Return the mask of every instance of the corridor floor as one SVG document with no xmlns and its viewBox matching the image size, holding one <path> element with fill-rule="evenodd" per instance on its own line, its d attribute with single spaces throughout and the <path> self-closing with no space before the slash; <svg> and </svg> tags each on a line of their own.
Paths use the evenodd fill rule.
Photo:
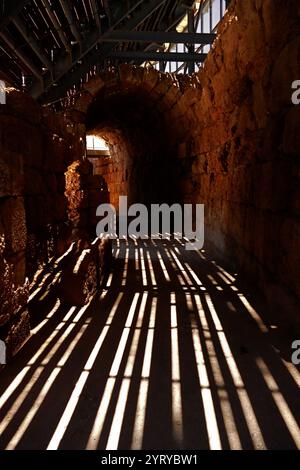
<svg viewBox="0 0 300 470">
<path fill-rule="evenodd" d="M 33 294 L 30 307 L 33 313 L 32 336 L 11 364 L 0 373 L 0 449 L 153 449 L 158 450 L 197 449 L 300 449 L 299 371 L 290 361 L 292 340 L 276 321 L 256 294 L 242 284 L 237 277 L 207 258 L 204 252 L 187 251 L 180 241 L 121 241 L 114 242 L 114 268 L 103 288 L 85 308 L 63 306 L 55 295 L 55 271 L 38 280 L 39 286 Z"/>
</svg>

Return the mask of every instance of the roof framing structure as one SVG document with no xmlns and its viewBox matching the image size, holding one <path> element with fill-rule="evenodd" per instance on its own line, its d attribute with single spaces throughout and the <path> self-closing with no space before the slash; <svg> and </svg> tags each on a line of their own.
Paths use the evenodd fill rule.
<svg viewBox="0 0 300 470">
<path fill-rule="evenodd" d="M 18 87 L 24 86 L 30 94 L 44 103 L 52 103 L 64 98 L 68 92 L 85 80 L 88 74 L 97 67 L 101 70 L 108 66 L 115 66 L 125 60 L 139 65 L 145 61 L 157 60 L 161 61 L 178 60 L 189 63 L 205 61 L 205 54 L 195 53 L 194 44 L 212 44 L 215 34 L 198 34 L 192 31 L 185 33 L 177 33 L 176 28 L 186 13 L 193 10 L 194 0 L 8 0 L 0 0 L 0 73 L 11 80 L 11 83 Z M 188 51 L 180 55 L 168 52 L 162 47 L 167 43 L 181 43 L 189 46 Z M 188 70 L 194 70 L 191 65 Z"/>
</svg>

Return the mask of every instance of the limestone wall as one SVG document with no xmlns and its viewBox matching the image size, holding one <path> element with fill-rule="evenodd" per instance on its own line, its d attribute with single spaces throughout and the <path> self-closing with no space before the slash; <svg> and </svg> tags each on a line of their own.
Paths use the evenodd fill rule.
<svg viewBox="0 0 300 470">
<path fill-rule="evenodd" d="M 202 70 L 191 77 L 162 74 L 153 69 L 146 69 L 124 65 L 100 76 L 92 78 L 74 98 L 74 109 L 82 125 L 86 124 L 91 107 L 98 105 L 100 130 L 120 131 L 124 123 L 101 121 L 105 107 L 101 98 L 111 93 L 116 100 L 127 93 L 146 93 L 149 105 L 156 109 L 164 130 L 163 135 L 168 144 L 169 160 L 164 154 L 160 156 L 156 174 L 164 175 L 158 186 L 175 189 L 176 199 L 180 201 L 205 204 L 206 246 L 209 252 L 248 277 L 263 291 L 273 305 L 284 314 L 288 312 L 299 312 L 300 290 L 300 251 L 299 247 L 300 233 L 299 211 L 300 205 L 299 165 L 300 143 L 300 108 L 291 103 L 292 82 L 300 78 L 299 48 L 300 44 L 300 5 L 298 0 L 232 0 L 229 9 L 218 30 L 218 36 Z M 103 162 L 102 169 L 115 202 L 119 193 L 134 186 L 138 179 L 130 179 L 132 168 L 127 157 L 126 136 L 123 131 L 123 144 L 116 147 L 111 162 Z M 150 166 L 142 175 L 143 180 L 156 181 Z M 141 118 L 139 127 L 143 133 L 150 130 Z M 161 170 L 162 163 L 171 173 Z M 127 170 L 128 183 L 124 179 Z"/>
</svg>

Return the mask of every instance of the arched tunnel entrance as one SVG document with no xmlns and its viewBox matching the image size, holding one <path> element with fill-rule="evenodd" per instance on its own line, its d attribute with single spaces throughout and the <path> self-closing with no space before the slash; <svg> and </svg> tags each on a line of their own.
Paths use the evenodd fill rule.
<svg viewBox="0 0 300 470">
<path fill-rule="evenodd" d="M 7 103 L 0 111 L 0 287 L 0 342 L 6 346 L 6 368 L 0 374 L 0 448 L 8 450 L 150 450 L 227 450 L 300 449 L 299 369 L 300 253 L 300 191 L 299 147 L 300 113 L 291 105 L 291 84 L 299 62 L 298 7 L 296 0 L 272 2 L 233 1 L 203 68 L 191 76 L 161 73 L 151 67 L 111 66 L 101 73 L 96 68 L 82 75 L 80 87 L 70 90 L 59 115 L 50 106 L 42 108 L 24 93 L 8 90 Z M 186 250 L 186 238 L 121 236 L 120 230 L 112 240 L 95 235 L 98 205 L 109 201 L 118 210 L 119 196 L 128 196 L 128 204 L 178 203 L 205 206 L 205 247 Z M 109 152 L 97 156 L 93 167 L 85 147 L 86 135 L 96 135 L 108 142 Z M 279 4 L 289 3 L 284 14 L 278 15 Z M 29 281 L 25 275 L 29 265 L 32 272 Z"/>
<path fill-rule="evenodd" d="M 104 138 L 110 149 L 110 161 L 102 166 L 99 161 L 99 172 L 107 182 L 112 204 L 117 205 L 119 196 L 128 196 L 128 204 L 139 203 L 149 205 L 155 203 L 168 203 L 179 202 L 180 198 L 176 184 L 176 165 L 174 141 L 171 137 L 171 129 L 164 115 L 157 109 L 156 104 L 148 93 L 138 87 L 110 89 L 104 87 L 95 97 L 89 107 L 86 118 L 86 132 Z"/>
</svg>

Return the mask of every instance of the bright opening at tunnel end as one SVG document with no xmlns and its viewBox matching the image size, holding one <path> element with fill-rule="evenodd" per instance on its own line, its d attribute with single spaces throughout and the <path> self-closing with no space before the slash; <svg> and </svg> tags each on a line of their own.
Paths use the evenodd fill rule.
<svg viewBox="0 0 300 470">
<path fill-rule="evenodd" d="M 164 239 L 169 240 L 172 234 L 176 240 L 185 239 L 186 241 L 185 246 L 186 250 L 199 250 L 203 248 L 204 244 L 204 204 L 175 204 L 169 205 L 165 203 L 161 204 L 151 204 L 150 208 L 143 204 L 138 203 L 128 206 L 128 200 L 127 196 L 119 196 L 119 208 L 111 204 L 107 203 L 99 205 L 96 211 L 96 216 L 101 218 L 96 228 L 96 233 L 98 238 L 106 237 L 112 239 L 122 238 L 147 239 Z"/>
</svg>

